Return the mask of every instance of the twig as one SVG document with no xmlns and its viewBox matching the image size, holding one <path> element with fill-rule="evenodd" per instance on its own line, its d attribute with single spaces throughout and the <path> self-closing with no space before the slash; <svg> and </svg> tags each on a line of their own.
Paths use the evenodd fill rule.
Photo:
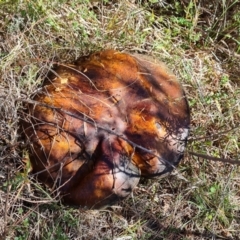
<svg viewBox="0 0 240 240">
<path fill-rule="evenodd" d="M 8 206 L 9 200 L 8 202 L 9 198 L 10 186 L 10 179 L 9 172 L 9 168 L 7 168 L 7 193 L 5 201 L 5 205 L 4 220 L 4 225 L 5 223 L 4 229 L 4 233 L 7 233 L 7 215 L 9 208 L 8 210 Z"/>
<path fill-rule="evenodd" d="M 214 134 L 210 135 L 211 136 L 206 136 L 193 138 L 189 138 L 188 141 L 189 142 L 191 142 L 197 140 L 208 139 L 218 136 L 222 135 L 226 133 L 230 133 L 229 132 L 239 128 L 240 126 L 240 124 L 237 124 L 236 126 L 230 129 Z"/>
<path fill-rule="evenodd" d="M 63 109 L 59 107 L 55 107 L 47 104 L 32 100 L 28 99 L 24 99 L 20 98 L 15 101 L 21 101 L 26 102 L 32 104 L 36 104 L 62 112 L 68 115 L 83 121 L 92 125 L 93 125 L 99 129 L 103 130 L 118 137 L 132 145 L 135 148 L 137 148 L 151 154 L 159 159 L 164 162 L 168 164 L 175 169 L 175 166 L 174 166 L 168 161 L 155 154 L 154 152 L 137 144 L 123 136 L 109 129 L 100 126 L 96 126 L 96 123 L 92 120 L 90 120 L 87 116 L 82 113 L 84 116 L 82 117 L 68 111 L 64 110 Z M 223 158 L 219 158 L 203 154 L 188 151 L 189 154 L 202 158 L 210 160 L 215 161 L 223 162 L 233 164 L 240 165 L 240 161 L 238 160 L 227 159 Z M 223 133 L 224 133 L 232 130 L 233 129 L 222 132 Z M 236 128 L 238 127 L 240 126 L 236 126 Z"/>
<path fill-rule="evenodd" d="M 235 160 L 223 158 L 219 158 L 203 154 L 193 152 L 189 151 L 188 152 L 189 154 L 195 156 L 205 159 L 208 159 L 209 160 L 223 162 L 233 164 L 240 165 L 240 161 L 239 160 Z"/>
<path fill-rule="evenodd" d="M 175 166 L 172 164 L 167 160 L 155 154 L 153 151 L 143 147 L 140 145 L 139 145 L 128 139 L 122 135 L 115 132 L 111 130 L 100 126 L 96 126 L 96 123 L 83 113 L 81 114 L 85 115 L 82 117 L 75 114 L 71 112 L 65 110 L 59 107 L 55 107 L 47 104 L 32 100 L 19 98 L 20 99 L 16 99 L 16 101 L 21 101 L 26 102 L 32 104 L 37 104 L 41 106 L 59 111 L 66 114 L 70 116 L 78 119 L 82 121 L 90 124 L 94 126 L 98 129 L 104 130 L 105 131 L 118 137 L 132 145 L 135 149 L 136 148 L 140 149 L 146 152 L 151 154 L 156 157 L 161 161 L 167 164 L 175 169 Z"/>
</svg>

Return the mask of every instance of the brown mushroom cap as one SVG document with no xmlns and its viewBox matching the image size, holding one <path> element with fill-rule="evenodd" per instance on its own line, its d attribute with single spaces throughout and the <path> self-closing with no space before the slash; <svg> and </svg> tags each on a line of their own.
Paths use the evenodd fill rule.
<svg viewBox="0 0 240 240">
<path fill-rule="evenodd" d="M 71 65 L 60 65 L 53 70 L 51 75 L 45 80 L 41 91 L 33 96 L 34 104 L 29 104 L 29 113 L 30 119 L 24 123 L 24 131 L 31 143 L 32 152 L 31 157 L 33 172 L 38 175 L 38 179 L 52 187 L 54 186 L 58 188 L 65 202 L 76 205 L 97 208 L 112 204 L 118 199 L 126 197 L 138 183 L 140 176 L 151 177 L 170 172 L 178 163 L 183 155 L 189 128 L 189 108 L 182 87 L 173 74 L 169 72 L 163 64 L 153 62 L 144 57 L 134 56 L 112 50 L 106 50 L 81 58 Z"/>
</svg>

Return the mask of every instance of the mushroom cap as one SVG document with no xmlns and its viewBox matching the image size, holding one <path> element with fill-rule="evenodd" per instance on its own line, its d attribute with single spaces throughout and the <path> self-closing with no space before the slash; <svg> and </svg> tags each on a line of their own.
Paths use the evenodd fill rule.
<svg viewBox="0 0 240 240">
<path fill-rule="evenodd" d="M 24 132 L 31 143 L 31 159 L 33 173 L 37 174 L 39 180 L 59 190 L 65 203 L 84 207 L 97 208 L 105 207 L 129 195 L 141 177 L 153 177 L 170 172 L 179 162 L 183 155 L 189 130 L 190 116 L 188 104 L 183 90 L 176 78 L 163 64 L 143 56 L 126 54 L 111 50 L 106 50 L 80 58 L 73 64 L 60 64 L 54 68 L 44 82 L 42 89 L 33 96 L 33 101 L 28 107 L 29 118 L 24 124 Z"/>
</svg>

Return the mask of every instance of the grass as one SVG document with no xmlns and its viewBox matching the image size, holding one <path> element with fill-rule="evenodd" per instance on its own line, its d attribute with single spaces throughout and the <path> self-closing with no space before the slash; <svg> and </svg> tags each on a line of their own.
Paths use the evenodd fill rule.
<svg viewBox="0 0 240 240">
<path fill-rule="evenodd" d="M 239 166 L 198 158 L 186 152 L 185 157 L 175 172 L 163 179 L 142 179 L 132 196 L 110 209 L 98 211 L 73 208 L 61 205 L 57 198 L 51 196 L 50 191 L 35 180 L 30 174 L 30 167 L 27 163 L 28 156 L 27 147 L 22 137 L 19 124 L 24 110 L 24 100 L 29 99 L 32 93 L 37 90 L 54 61 L 70 62 L 82 55 L 106 48 L 113 48 L 121 51 L 136 52 L 153 56 L 165 62 L 183 84 L 191 107 L 191 132 L 187 150 L 222 158 L 239 159 L 240 151 L 239 131 L 240 113 L 240 63 L 240 5 L 238 1 L 207 1 L 203 0 L 175 1 L 124 1 L 86 1 L 48 1 L 42 0 L 32 1 L 2 0 L 0 4 L 0 157 L 1 164 L 0 175 L 0 239 L 141 239 L 239 239 L 240 231 L 240 189 Z"/>
</svg>

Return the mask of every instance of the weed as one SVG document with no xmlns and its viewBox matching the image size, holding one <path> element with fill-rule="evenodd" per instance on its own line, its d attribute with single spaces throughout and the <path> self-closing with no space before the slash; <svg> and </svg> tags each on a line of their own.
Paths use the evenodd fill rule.
<svg viewBox="0 0 240 240">
<path fill-rule="evenodd" d="M 0 173 L 0 235 L 5 239 L 163 239 L 209 239 L 213 238 L 238 239 L 240 226 L 239 217 L 239 193 L 240 189 L 239 174 L 239 167 L 197 158 L 187 153 L 176 171 L 164 179 L 153 179 L 143 180 L 128 199 L 109 209 L 98 211 L 93 211 L 63 206 L 56 195 L 51 195 L 49 189 L 39 183 L 31 176 L 25 140 L 21 139 L 20 119 L 26 118 L 23 100 L 27 99 L 38 89 L 54 63 L 75 61 L 79 56 L 98 50 L 110 48 L 153 56 L 165 62 L 183 84 L 191 109 L 191 133 L 188 145 L 189 150 L 218 157 L 238 159 L 240 154 L 239 133 L 240 111 L 239 70 L 240 32 L 240 5 L 238 0 L 222 1 L 191 0 L 187 1 L 86 1 L 48 1 L 44 0 L 30 1 L 14 1 L 2 0 L 0 4 L 0 159 L 2 166 Z"/>
</svg>

